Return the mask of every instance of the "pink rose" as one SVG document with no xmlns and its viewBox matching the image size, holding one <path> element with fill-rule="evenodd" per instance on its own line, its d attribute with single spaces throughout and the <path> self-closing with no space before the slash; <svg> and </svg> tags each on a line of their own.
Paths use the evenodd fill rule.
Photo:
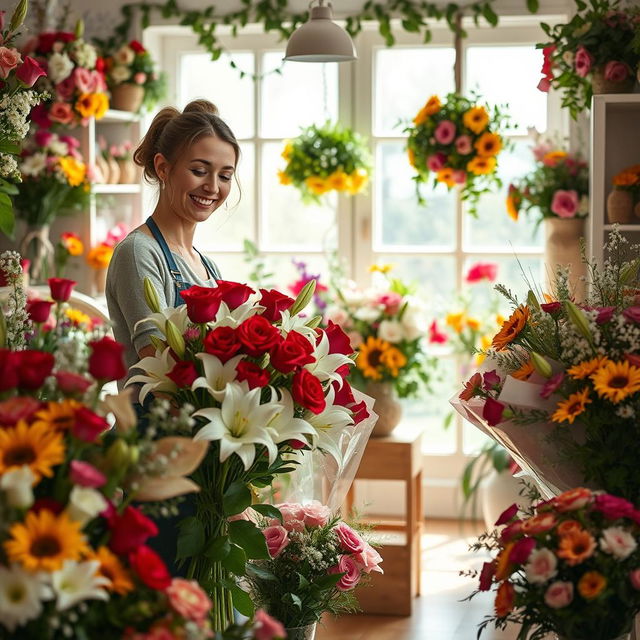
<svg viewBox="0 0 640 640">
<path fill-rule="evenodd" d="M 66 102 L 71 100 L 73 96 L 76 89 L 74 74 L 71 74 L 61 82 L 55 85 L 55 89 L 59 102 Z"/>
<path fill-rule="evenodd" d="M 105 475 L 95 467 L 89 463 L 78 460 L 72 460 L 70 464 L 70 479 L 73 484 L 89 488 L 98 488 L 104 486 L 106 483 L 107 479 Z"/>
<path fill-rule="evenodd" d="M 543 398 L 547 399 L 560 388 L 564 380 L 565 375 L 564 372 L 560 372 L 554 375 L 545 382 L 539 394 Z"/>
<path fill-rule="evenodd" d="M 546 604 L 550 607 L 556 609 L 562 608 L 568 606 L 573 599 L 573 584 L 570 582 L 556 581 L 549 586 L 545 593 L 544 598 Z"/>
<path fill-rule="evenodd" d="M 461 135 L 456 139 L 455 144 L 456 150 L 459 154 L 464 155 L 471 153 L 472 149 L 472 145 L 471 138 L 467 135 Z"/>
<path fill-rule="evenodd" d="M 326 525 L 331 516 L 331 510 L 326 506 L 317 501 L 312 501 L 312 502 L 303 506 L 304 518 L 304 523 L 307 528 L 320 527 Z"/>
<path fill-rule="evenodd" d="M 379 295 L 376 301 L 378 304 L 382 304 L 385 308 L 384 310 L 386 314 L 392 315 L 396 314 L 400 310 L 402 303 L 402 297 L 400 294 L 393 292 L 390 292 Z"/>
<path fill-rule="evenodd" d="M 283 503 L 275 506 L 281 511 L 284 528 L 288 531 L 303 531 L 305 527 L 304 522 L 305 516 L 303 507 L 299 504 L 293 503 Z M 271 524 L 279 524 L 279 520 L 274 520 Z"/>
<path fill-rule="evenodd" d="M 49 117 L 52 121 L 64 124 L 69 124 L 74 120 L 74 115 L 71 107 L 72 106 L 65 102 L 56 102 L 49 108 Z"/>
<path fill-rule="evenodd" d="M 620 83 L 627 79 L 631 72 L 626 64 L 618 61 L 610 61 L 605 65 L 604 74 L 605 80 L 614 83 Z"/>
<path fill-rule="evenodd" d="M 142 72 L 137 72 L 133 77 L 133 79 L 136 84 L 141 85 L 145 83 L 147 78 L 146 74 Z"/>
<path fill-rule="evenodd" d="M 22 61 L 20 53 L 16 49 L 0 46 L 0 79 L 7 79 L 11 71 L 16 68 L 18 64 Z"/>
<path fill-rule="evenodd" d="M 550 550 L 546 548 L 542 548 L 533 551 L 530 555 L 525 569 L 527 580 L 534 584 L 543 584 L 552 578 L 557 574 L 557 559 L 554 553 Z"/>
<path fill-rule="evenodd" d="M 456 132 L 456 128 L 454 123 L 449 120 L 442 120 L 437 126 L 434 132 L 434 135 L 437 142 L 444 145 L 448 145 L 454 140 Z"/>
<path fill-rule="evenodd" d="M 16 72 L 16 77 L 25 88 L 31 88 L 40 77 L 46 76 L 46 72 L 41 67 L 36 60 L 28 56 L 26 56 L 23 63 L 18 68 Z"/>
<path fill-rule="evenodd" d="M 340 522 L 335 526 L 333 530 L 337 535 L 342 549 L 352 554 L 360 554 L 365 548 L 366 543 L 361 536 L 344 522 Z"/>
<path fill-rule="evenodd" d="M 272 558 L 274 558 L 278 556 L 290 542 L 287 529 L 280 525 L 273 525 L 264 529 L 262 532 L 265 537 L 269 553 Z"/>
<path fill-rule="evenodd" d="M 353 589 L 359 582 L 361 575 L 356 561 L 353 556 L 347 555 L 342 555 L 338 563 L 338 565 L 328 570 L 328 574 L 344 573 L 336 585 L 337 589 L 341 591 L 347 591 Z"/>
<path fill-rule="evenodd" d="M 212 606 L 212 602 L 200 587 L 196 581 L 179 578 L 173 578 L 170 585 L 165 591 L 168 597 L 171 607 L 180 615 L 186 619 L 195 622 L 199 625 L 203 625 Z"/>
<path fill-rule="evenodd" d="M 365 547 L 363 551 L 356 555 L 354 557 L 362 572 L 369 574 L 373 571 L 384 573 L 381 567 L 379 567 L 379 563 L 383 560 L 379 553 L 372 546 L 365 542 Z"/>
<path fill-rule="evenodd" d="M 629 578 L 632 585 L 636 590 L 640 590 L 640 569 L 635 569 L 629 573 Z"/>
<path fill-rule="evenodd" d="M 578 75 L 583 78 L 587 76 L 590 71 L 593 64 L 594 58 L 583 46 L 579 46 L 575 55 L 574 64 L 575 70 Z"/>
<path fill-rule="evenodd" d="M 452 177 L 454 184 L 465 184 L 467 179 L 467 172 L 461 169 L 453 170 Z"/>
<path fill-rule="evenodd" d="M 59 389 L 62 393 L 70 395 L 83 393 L 94 383 L 83 376 L 73 372 L 63 371 L 58 371 L 53 374 L 56 379 Z"/>
<path fill-rule="evenodd" d="M 429 156 L 426 163 L 427 167 L 430 171 L 436 172 L 440 170 L 445 167 L 446 162 L 447 158 L 445 153 L 441 152 L 438 152 Z"/>
<path fill-rule="evenodd" d="M 574 190 L 558 190 L 554 193 L 551 205 L 551 211 L 561 218 L 573 218 L 577 211 L 579 202 L 578 193 Z"/>
<path fill-rule="evenodd" d="M 607 494 L 599 494 L 595 496 L 593 509 L 602 513 L 605 518 L 612 520 L 624 517 L 630 517 L 634 511 L 634 506 L 628 501 L 619 497 Z"/>
<path fill-rule="evenodd" d="M 260 608 L 255 612 L 254 619 L 254 636 L 255 640 L 274 640 L 284 638 L 287 636 L 284 626 Z"/>
</svg>

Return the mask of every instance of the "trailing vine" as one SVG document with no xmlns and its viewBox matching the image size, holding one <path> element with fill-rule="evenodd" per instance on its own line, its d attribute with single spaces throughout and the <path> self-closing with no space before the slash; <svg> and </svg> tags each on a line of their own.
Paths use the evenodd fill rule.
<svg viewBox="0 0 640 640">
<path fill-rule="evenodd" d="M 225 50 L 216 32 L 218 26 L 230 26 L 232 36 L 236 36 L 239 29 L 251 23 L 262 24 L 266 32 L 277 32 L 283 40 L 288 39 L 295 29 L 308 20 L 308 12 L 297 13 L 291 12 L 287 0 L 241 0 L 243 8 L 223 14 L 217 14 L 213 5 L 201 10 L 181 8 L 176 0 L 161 2 L 142 1 L 124 4 L 121 8 L 123 19 L 115 28 L 112 36 L 100 44 L 112 49 L 127 41 L 130 29 L 137 15 L 143 29 L 151 25 L 151 17 L 155 12 L 165 19 L 178 18 L 180 25 L 190 27 L 198 38 L 198 42 L 211 56 L 212 60 L 217 60 Z M 383 3 L 366 0 L 359 11 L 345 18 L 347 32 L 353 37 L 361 31 L 364 22 L 377 22 L 379 32 L 389 48 L 396 43 L 391 26 L 392 19 L 399 19 L 404 31 L 421 35 L 423 43 L 428 43 L 432 36 L 429 20 L 445 20 L 453 32 L 460 37 L 466 36 L 457 17 L 463 13 L 472 17 L 476 26 L 483 20 L 494 28 L 498 23 L 498 16 L 492 6 L 495 0 L 480 0 L 464 6 L 451 2 L 441 7 L 427 0 L 392 0 Z M 531 13 L 537 12 L 540 0 L 525 0 L 527 8 Z M 241 76 L 247 75 L 245 71 L 240 71 Z M 233 60 L 230 66 L 237 68 Z"/>
</svg>

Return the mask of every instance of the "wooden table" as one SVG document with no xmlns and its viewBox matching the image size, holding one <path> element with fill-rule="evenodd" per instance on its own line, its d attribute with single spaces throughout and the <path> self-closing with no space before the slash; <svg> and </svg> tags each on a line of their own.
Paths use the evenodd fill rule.
<svg viewBox="0 0 640 640">
<path fill-rule="evenodd" d="M 421 537 L 423 526 L 422 485 L 422 434 L 418 432 L 408 437 L 395 437 L 371 438 L 368 443 L 354 481 L 363 480 L 393 480 L 404 482 L 405 516 L 403 520 L 372 516 L 366 520 L 377 530 L 398 531 L 404 533 L 404 544 L 398 545 L 388 544 L 378 550 L 383 558 L 382 566 L 384 574 L 372 574 L 372 587 L 359 589 L 356 593 L 364 612 L 391 615 L 411 615 L 414 598 L 421 593 Z M 353 505 L 354 485 L 346 496 L 345 513 L 350 515 Z"/>
</svg>

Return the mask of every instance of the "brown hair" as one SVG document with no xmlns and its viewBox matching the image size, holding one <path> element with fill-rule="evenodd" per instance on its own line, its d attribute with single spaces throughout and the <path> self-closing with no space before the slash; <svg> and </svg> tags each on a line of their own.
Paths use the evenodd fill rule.
<svg viewBox="0 0 640 640">
<path fill-rule="evenodd" d="M 234 149 L 236 166 L 240 156 L 240 147 L 234 135 L 228 126 L 219 116 L 217 106 L 203 98 L 189 102 L 182 112 L 173 107 L 165 107 L 155 116 L 146 134 L 135 151 L 133 157 L 135 163 L 143 168 L 144 176 L 147 181 L 153 183 L 160 182 L 154 166 L 154 157 L 159 152 L 172 164 L 183 150 L 204 136 L 211 135 L 229 143 Z"/>
</svg>

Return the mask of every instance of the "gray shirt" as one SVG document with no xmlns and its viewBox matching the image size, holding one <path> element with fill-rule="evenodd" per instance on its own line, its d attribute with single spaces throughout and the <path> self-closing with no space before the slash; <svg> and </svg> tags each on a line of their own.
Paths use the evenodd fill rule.
<svg viewBox="0 0 640 640">
<path fill-rule="evenodd" d="M 144 298 L 143 279 L 148 276 L 156 290 L 161 308 L 173 307 L 175 303 L 175 285 L 160 246 L 156 240 L 136 229 L 117 245 L 109 265 L 106 288 L 106 299 L 115 339 L 125 346 L 125 364 L 129 368 L 139 360 L 138 352 L 151 343 L 150 335 L 163 335 L 149 322 L 145 322 L 134 328 L 137 322 L 152 314 Z M 171 252 L 184 279 L 187 283 L 203 286 L 215 286 L 215 278 L 204 280 L 195 273 L 178 253 Z M 118 386 L 124 385 L 124 380 Z"/>
</svg>

